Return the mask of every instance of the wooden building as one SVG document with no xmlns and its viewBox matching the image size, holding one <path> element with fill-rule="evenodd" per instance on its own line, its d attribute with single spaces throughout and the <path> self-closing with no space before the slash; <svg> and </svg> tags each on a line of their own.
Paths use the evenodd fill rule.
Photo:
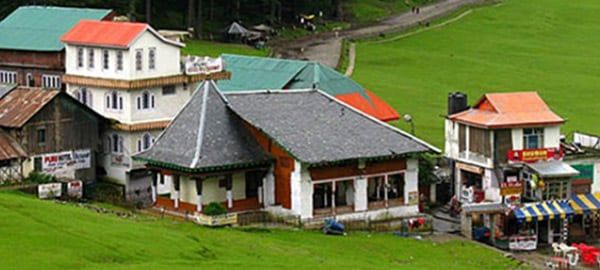
<svg viewBox="0 0 600 270">
<path fill-rule="evenodd" d="M 0 126 L 6 134 L 7 140 L 2 140 L 2 149 L 13 147 L 16 142 L 27 156 L 23 161 L 21 170 L 22 176 L 26 176 L 34 170 L 63 177 L 87 181 L 93 181 L 96 177 L 96 155 L 101 149 L 100 134 L 107 124 L 105 119 L 64 92 L 34 88 L 17 87 L 5 94 L 0 100 Z"/>
<path fill-rule="evenodd" d="M 15 83 L 23 86 L 48 88 L 53 89 L 61 89 L 63 86 L 61 78 L 65 70 L 65 52 L 64 47 L 60 41 L 60 37 L 81 19 L 106 20 L 112 20 L 115 13 L 110 10 L 102 9 L 73 8 L 67 7 L 36 6 L 21 6 L 0 22 L 0 83 Z"/>
<path fill-rule="evenodd" d="M 188 103 L 150 149 L 136 155 L 136 159 L 146 162 L 148 168 L 154 172 L 154 192 L 165 175 L 173 175 L 172 189 L 162 196 L 153 196 L 158 206 L 194 213 L 201 212 L 204 205 L 213 202 L 222 203 L 232 212 L 262 209 L 278 214 L 298 216 L 303 219 L 319 218 L 335 216 L 341 219 L 374 218 L 418 215 L 418 157 L 420 153 L 437 151 L 434 147 L 359 111 L 318 90 L 276 91 L 247 91 L 222 95 L 213 81 L 209 81 L 199 86 Z"/>
</svg>

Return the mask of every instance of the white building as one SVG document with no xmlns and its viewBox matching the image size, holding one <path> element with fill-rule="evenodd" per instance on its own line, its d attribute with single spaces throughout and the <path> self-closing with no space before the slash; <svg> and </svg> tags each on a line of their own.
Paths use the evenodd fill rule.
<svg viewBox="0 0 600 270">
<path fill-rule="evenodd" d="M 61 41 L 65 43 L 66 55 L 66 74 L 63 79 L 67 86 L 67 92 L 102 115 L 117 121 L 103 137 L 105 153 L 98 161 L 106 170 L 107 176 L 116 182 L 125 185 L 128 193 L 135 191 L 145 191 L 150 183 L 146 181 L 134 181 L 138 179 L 149 179 L 146 171 L 143 166 L 132 161 L 130 155 L 150 148 L 155 139 L 188 100 L 199 81 L 204 79 L 209 75 L 189 75 L 185 73 L 181 60 L 180 51 L 184 44 L 164 38 L 148 25 L 143 23 L 95 21 L 84 20 L 80 22 L 62 37 Z M 210 76 L 214 79 L 228 74 L 220 73 Z"/>
</svg>

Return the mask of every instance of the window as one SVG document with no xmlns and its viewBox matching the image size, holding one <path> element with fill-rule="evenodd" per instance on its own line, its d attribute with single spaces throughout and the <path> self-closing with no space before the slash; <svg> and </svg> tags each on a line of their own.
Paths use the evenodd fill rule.
<svg viewBox="0 0 600 270">
<path fill-rule="evenodd" d="M 402 199 L 404 196 L 404 174 L 395 174 L 393 175 L 389 175 L 388 178 L 388 199 L 392 200 L 393 199 Z"/>
<path fill-rule="evenodd" d="M 148 133 L 145 133 L 140 140 L 138 140 L 137 146 L 138 152 L 144 151 L 150 149 L 154 142 L 154 138 Z"/>
<path fill-rule="evenodd" d="M 123 52 L 121 51 L 117 51 L 116 58 L 116 70 L 118 71 L 122 71 L 123 69 Z"/>
<path fill-rule="evenodd" d="M 102 56 L 103 60 L 103 68 L 104 70 L 108 70 L 109 68 L 109 51 L 107 50 L 103 50 Z"/>
<path fill-rule="evenodd" d="M 123 97 L 116 91 L 112 91 L 105 96 L 105 106 L 107 109 L 114 110 L 122 110 L 123 108 Z"/>
<path fill-rule="evenodd" d="M 142 69 L 143 59 L 142 61 L 143 54 L 143 50 L 141 49 L 137 49 L 135 53 L 135 61 L 136 71 L 141 71 Z"/>
<path fill-rule="evenodd" d="M 85 88 L 81 88 L 74 93 L 75 94 L 75 98 L 83 104 L 87 105 L 90 107 L 92 107 L 92 93 Z"/>
<path fill-rule="evenodd" d="M 155 107 L 155 102 L 154 95 L 147 91 L 144 91 L 137 99 L 137 109 L 140 110 L 144 110 L 151 109 Z"/>
<path fill-rule="evenodd" d="M 523 129 L 523 145 L 524 149 L 536 149 L 543 148 L 543 128 L 525 128 L 527 129 Z"/>
<path fill-rule="evenodd" d="M 46 131 L 45 127 L 41 127 L 36 130 L 36 140 L 38 145 L 44 145 L 46 142 Z"/>
<path fill-rule="evenodd" d="M 112 138 L 110 145 L 112 148 L 112 152 L 115 153 L 122 153 L 123 151 L 123 137 L 118 135 L 119 134 L 112 134 L 111 138 Z"/>
<path fill-rule="evenodd" d="M 0 70 L 0 83 L 8 83 L 12 84 L 16 83 L 17 79 L 17 72 L 12 71 Z"/>
<path fill-rule="evenodd" d="M 77 48 L 77 66 L 78 68 L 82 68 L 84 65 L 84 61 L 83 56 L 84 58 L 84 52 L 83 48 Z"/>
<path fill-rule="evenodd" d="M 176 89 L 174 85 L 166 85 L 168 86 L 163 86 L 162 90 L 162 94 L 163 96 L 168 95 L 174 95 L 176 93 Z"/>
<path fill-rule="evenodd" d="M 60 89 L 61 87 L 61 83 L 60 76 L 58 75 L 42 75 L 42 87 L 45 88 Z"/>
<path fill-rule="evenodd" d="M 188 90 L 188 84 L 187 83 L 183 83 L 182 88 L 184 91 Z"/>
<path fill-rule="evenodd" d="M 34 84 L 33 75 L 31 73 L 27 73 L 26 76 L 26 86 L 30 87 L 34 86 Z"/>
<path fill-rule="evenodd" d="M 88 51 L 88 68 L 94 68 L 94 50 L 93 48 L 89 48 Z"/>
<path fill-rule="evenodd" d="M 258 171 L 250 171 L 245 173 L 245 192 L 246 198 L 257 198 L 258 196 L 258 187 L 262 185 L 262 181 L 261 176 L 264 175 L 264 172 Z"/>
<path fill-rule="evenodd" d="M 148 57 L 148 66 L 150 70 L 154 70 L 155 68 L 155 62 L 156 52 L 156 48 L 149 48 Z"/>
</svg>

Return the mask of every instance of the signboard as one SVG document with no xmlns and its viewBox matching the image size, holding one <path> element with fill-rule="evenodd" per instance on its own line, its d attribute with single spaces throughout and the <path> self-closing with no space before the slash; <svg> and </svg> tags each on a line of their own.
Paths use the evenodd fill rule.
<svg viewBox="0 0 600 270">
<path fill-rule="evenodd" d="M 112 156 L 111 154 L 111 164 L 120 166 L 129 167 L 130 163 L 130 161 L 128 157 L 124 155 L 120 154 L 120 155 L 113 154 Z"/>
<path fill-rule="evenodd" d="M 478 174 L 483 174 L 483 168 L 476 166 L 458 162 L 456 163 L 456 167 L 462 170 L 463 170 Z"/>
<path fill-rule="evenodd" d="M 500 191 L 501 195 L 501 196 L 516 195 L 520 195 L 522 192 L 522 182 L 520 181 L 508 181 L 501 183 Z"/>
<path fill-rule="evenodd" d="M 413 191 L 408 193 L 408 201 L 409 205 L 415 205 L 419 203 L 419 195 L 418 191 Z"/>
<path fill-rule="evenodd" d="M 198 57 L 196 56 L 186 57 L 184 67 L 185 65 L 185 73 L 189 75 L 206 74 L 217 73 L 223 71 L 224 67 L 222 58 Z"/>
<path fill-rule="evenodd" d="M 565 154 L 558 148 L 543 148 L 541 149 L 534 149 L 516 150 L 512 150 L 508 151 L 507 155 L 509 161 L 518 162 L 534 162 L 553 159 L 557 160 L 561 160 Z"/>
<path fill-rule="evenodd" d="M 42 164 L 42 170 L 44 173 L 51 174 L 57 176 L 74 177 L 75 170 L 82 169 L 86 169 L 91 167 L 91 151 L 88 149 L 84 150 L 66 151 L 62 152 L 45 154 L 41 156 Z"/>
<path fill-rule="evenodd" d="M 60 197 L 62 194 L 62 184 L 60 183 L 51 183 L 47 184 L 42 184 L 38 185 L 38 198 L 42 199 L 55 198 Z"/>
<path fill-rule="evenodd" d="M 537 236 L 513 236 L 509 237 L 509 249 L 511 250 L 526 251 L 532 251 L 537 249 Z"/>
<path fill-rule="evenodd" d="M 72 198 L 81 199 L 83 195 L 83 185 L 82 181 L 72 181 L 67 183 L 67 195 Z"/>
</svg>

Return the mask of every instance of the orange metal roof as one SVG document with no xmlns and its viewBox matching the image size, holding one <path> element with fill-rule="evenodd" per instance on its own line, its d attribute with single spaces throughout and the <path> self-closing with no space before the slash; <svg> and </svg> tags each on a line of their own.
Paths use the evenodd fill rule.
<svg viewBox="0 0 600 270">
<path fill-rule="evenodd" d="M 18 158 L 22 158 L 27 156 L 26 152 L 23 149 L 15 140 L 3 131 L 0 130 L 0 160 L 8 160 Z"/>
<path fill-rule="evenodd" d="M 45 90 L 37 88 L 29 88 L 19 87 L 4 96 L 0 101 L 0 126 L 15 128 L 21 127 L 56 96 L 60 93 L 59 91 L 49 90 Z"/>
<path fill-rule="evenodd" d="M 61 42 L 88 45 L 113 46 L 116 47 L 126 47 L 150 26 L 144 23 L 120 22 L 104 21 L 82 20 L 61 37 Z"/>
<path fill-rule="evenodd" d="M 494 93 L 484 95 L 471 109 L 449 116 L 450 119 L 456 121 L 485 128 L 500 128 L 524 126 L 533 126 L 563 124 L 564 120 L 553 112 L 536 92 L 516 92 L 514 93 Z"/>
<path fill-rule="evenodd" d="M 393 108 L 380 98 L 368 90 L 365 89 L 365 91 L 368 96 L 370 100 L 367 99 L 362 95 L 358 92 L 336 95 L 335 97 L 345 103 L 373 117 L 386 122 L 395 120 L 399 119 L 399 115 Z"/>
</svg>

